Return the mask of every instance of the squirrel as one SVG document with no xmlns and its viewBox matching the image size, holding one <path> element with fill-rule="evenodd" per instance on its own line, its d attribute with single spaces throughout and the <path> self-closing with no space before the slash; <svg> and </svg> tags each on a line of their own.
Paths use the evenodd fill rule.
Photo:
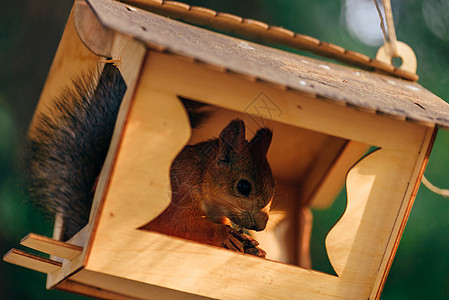
<svg viewBox="0 0 449 300">
<path fill-rule="evenodd" d="M 172 200 L 168 207 L 156 218 L 138 229 L 158 232 L 265 258 L 265 252 L 258 247 L 258 242 L 245 233 L 243 229 L 262 231 L 267 223 L 270 206 L 275 190 L 275 182 L 266 155 L 272 139 L 272 132 L 266 128 L 259 129 L 250 141 L 245 140 L 245 123 L 239 119 L 233 119 L 221 132 L 218 138 L 185 147 L 174 160 L 170 170 Z M 96 86 L 90 75 L 74 81 L 74 88 L 65 90 L 51 109 L 38 115 L 25 141 L 24 162 L 27 189 L 33 201 L 50 214 L 62 214 L 64 229 L 63 240 L 67 240 L 87 224 L 97 181 L 108 150 L 121 101 L 126 90 L 126 85 L 118 69 L 111 64 L 106 64 Z M 180 97 L 187 111 L 193 129 L 209 116 L 201 110 L 204 105 Z"/>
</svg>

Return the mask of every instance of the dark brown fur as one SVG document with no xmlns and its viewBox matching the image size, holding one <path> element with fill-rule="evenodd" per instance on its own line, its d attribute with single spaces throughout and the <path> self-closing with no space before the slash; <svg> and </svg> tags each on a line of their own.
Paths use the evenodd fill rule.
<svg viewBox="0 0 449 300">
<path fill-rule="evenodd" d="M 87 224 L 95 188 L 95 184 L 108 150 L 117 115 L 122 98 L 126 90 L 126 85 L 118 70 L 111 64 L 106 64 L 97 85 L 93 79 L 95 74 L 74 80 L 73 88 L 65 90 L 55 102 L 54 106 L 37 116 L 32 130 L 25 143 L 23 161 L 26 188 L 31 196 L 32 201 L 52 216 L 57 213 L 62 213 L 65 231 L 62 239 L 67 240 Z"/>
</svg>

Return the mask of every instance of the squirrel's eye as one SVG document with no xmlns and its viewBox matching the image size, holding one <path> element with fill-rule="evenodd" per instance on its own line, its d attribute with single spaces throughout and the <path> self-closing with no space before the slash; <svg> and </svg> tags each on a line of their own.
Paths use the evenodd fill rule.
<svg viewBox="0 0 449 300">
<path fill-rule="evenodd" d="M 249 196 L 250 192 L 251 194 L 252 187 L 250 183 L 246 180 L 242 179 L 243 180 L 239 180 L 239 181 L 237 184 L 237 189 L 239 193 L 245 196 Z"/>
</svg>

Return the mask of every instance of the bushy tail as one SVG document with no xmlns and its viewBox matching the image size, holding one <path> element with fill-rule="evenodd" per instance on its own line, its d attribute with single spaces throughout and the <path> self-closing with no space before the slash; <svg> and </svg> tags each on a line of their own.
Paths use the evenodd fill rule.
<svg viewBox="0 0 449 300">
<path fill-rule="evenodd" d="M 106 64 L 100 76 L 98 85 L 94 84 L 94 74 L 85 78 L 74 81 L 74 87 L 63 92 L 52 108 L 36 118 L 34 125 L 25 144 L 24 159 L 28 190 L 34 202 L 52 214 L 62 213 L 64 225 L 64 240 L 70 238 L 87 224 L 97 178 L 100 172 L 108 150 L 120 104 L 126 89 L 126 85 L 118 69 L 110 64 Z"/>
</svg>

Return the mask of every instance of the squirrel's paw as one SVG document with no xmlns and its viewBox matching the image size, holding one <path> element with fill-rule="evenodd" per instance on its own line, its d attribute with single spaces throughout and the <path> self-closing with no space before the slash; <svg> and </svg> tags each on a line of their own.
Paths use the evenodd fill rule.
<svg viewBox="0 0 449 300">
<path fill-rule="evenodd" d="M 254 239 L 250 236 L 246 234 L 242 231 L 238 231 L 234 229 L 229 228 L 228 234 L 226 238 L 223 242 L 223 247 L 234 251 L 241 252 L 253 255 L 264 258 L 266 254 L 265 251 L 258 247 L 259 243 Z"/>
</svg>

